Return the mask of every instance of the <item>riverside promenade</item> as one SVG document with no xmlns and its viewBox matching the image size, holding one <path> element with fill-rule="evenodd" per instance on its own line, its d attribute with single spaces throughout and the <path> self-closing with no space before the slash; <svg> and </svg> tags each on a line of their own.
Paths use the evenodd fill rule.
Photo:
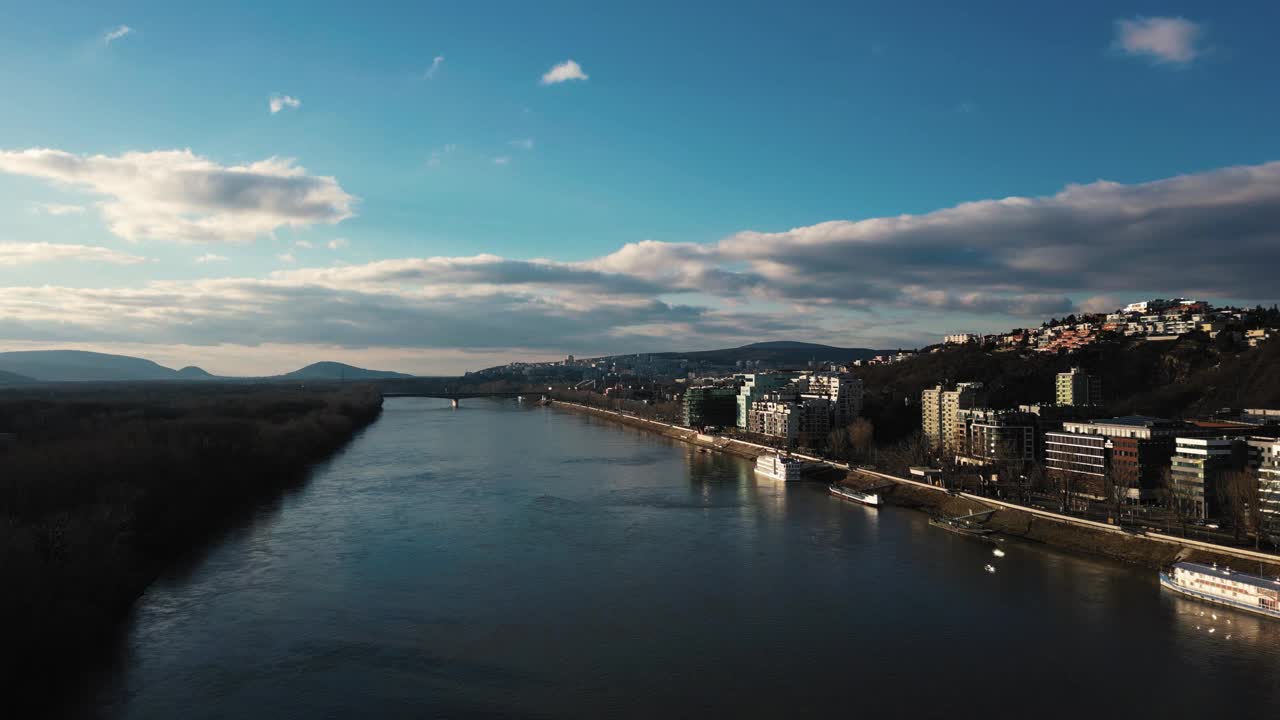
<svg viewBox="0 0 1280 720">
<path fill-rule="evenodd" d="M 1151 531 L 1135 534 L 1117 526 L 964 492 L 955 492 L 926 483 L 799 452 L 790 452 L 791 456 L 882 483 L 887 481 L 903 487 L 936 495 L 937 502 L 958 498 L 990 508 L 1019 514 L 1079 531 L 1075 542 L 1065 543 L 1028 533 L 1005 530 L 1008 534 L 1150 564 L 1158 564 L 1191 558 L 1220 562 L 1235 560 L 1269 566 L 1274 574 L 1280 571 L 1280 555 L 1194 540 Z M 697 446 L 751 458 L 767 452 L 778 452 L 776 448 L 724 436 L 704 434 L 686 427 L 639 417 L 632 414 L 556 400 L 553 405 L 604 417 L 628 425 L 644 429 Z M 1165 547 L 1158 562 L 1152 559 L 1152 552 L 1132 553 L 1115 551 L 1115 544 L 1133 547 L 1154 543 Z M 1079 540 L 1095 537 L 1094 533 L 1101 533 L 1110 541 L 1092 550 Z"/>
</svg>

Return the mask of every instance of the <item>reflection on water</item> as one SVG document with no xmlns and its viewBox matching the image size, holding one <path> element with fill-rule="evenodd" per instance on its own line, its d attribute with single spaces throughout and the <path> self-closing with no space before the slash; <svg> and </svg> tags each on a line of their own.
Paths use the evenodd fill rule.
<svg viewBox="0 0 1280 720">
<path fill-rule="evenodd" d="M 1000 547 L 931 528 L 922 514 L 890 508 L 877 510 L 831 497 L 822 484 L 780 483 L 755 476 L 748 460 L 715 454 L 591 417 L 497 401 L 474 401 L 456 412 L 436 412 L 447 401 L 395 399 L 378 422 L 274 511 L 232 533 L 189 572 L 158 583 L 141 599 L 124 658 L 104 690 L 82 697 L 83 714 L 116 718 L 517 717 L 819 716 L 964 717 L 1015 709 L 1037 717 L 1213 717 L 1228 696 L 1235 714 L 1261 715 L 1280 704 L 1280 624 L 1236 613 L 1207 624 L 1209 608 L 1160 591 L 1154 572 L 1009 540 Z"/>
</svg>

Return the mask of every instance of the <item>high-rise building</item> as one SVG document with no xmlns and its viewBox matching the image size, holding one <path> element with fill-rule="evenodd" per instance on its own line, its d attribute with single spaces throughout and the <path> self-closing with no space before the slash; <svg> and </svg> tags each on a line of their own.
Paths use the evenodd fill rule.
<svg viewBox="0 0 1280 720">
<path fill-rule="evenodd" d="M 737 399 L 736 426 L 742 429 L 748 429 L 749 413 L 754 402 L 763 398 L 766 394 L 783 388 L 795 380 L 793 375 L 786 373 L 758 373 L 739 375 L 742 381 L 738 388 Z"/>
<path fill-rule="evenodd" d="M 984 401 L 981 382 L 958 383 L 954 388 L 949 389 L 942 384 L 922 391 L 922 431 L 926 445 L 932 450 L 952 454 L 959 452 L 964 442 L 964 428 L 958 423 L 958 410 L 980 406 Z"/>
<path fill-rule="evenodd" d="M 1079 368 L 1072 368 L 1069 372 L 1056 374 L 1056 401 L 1057 405 L 1074 406 L 1102 406 L 1102 390 L 1100 378 L 1086 373 Z"/>
</svg>

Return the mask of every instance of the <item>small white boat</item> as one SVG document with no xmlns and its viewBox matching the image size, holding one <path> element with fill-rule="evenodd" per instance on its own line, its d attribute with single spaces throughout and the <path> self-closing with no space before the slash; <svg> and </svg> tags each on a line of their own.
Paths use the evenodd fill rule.
<svg viewBox="0 0 1280 720">
<path fill-rule="evenodd" d="M 878 494 L 860 491 L 840 485 L 829 485 L 829 491 L 832 495 L 873 507 L 879 507 L 882 502 Z"/>
<path fill-rule="evenodd" d="M 984 570 L 988 573 L 992 573 L 992 574 L 996 572 L 996 568 L 990 564 L 984 565 Z"/>
<path fill-rule="evenodd" d="M 1003 557 L 1007 554 L 1004 551 L 998 548 L 994 548 L 992 552 L 993 556 L 998 557 Z"/>
</svg>

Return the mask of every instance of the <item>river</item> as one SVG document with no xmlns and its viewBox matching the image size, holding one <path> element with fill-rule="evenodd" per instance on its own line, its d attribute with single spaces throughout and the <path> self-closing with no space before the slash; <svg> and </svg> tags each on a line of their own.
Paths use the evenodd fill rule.
<svg viewBox="0 0 1280 720">
<path fill-rule="evenodd" d="M 714 454 L 590 416 L 496 400 L 447 401 L 388 399 L 383 415 L 297 491 L 255 514 L 190 565 L 154 584 L 139 601 L 117 660 L 74 704 L 79 717 L 133 718 L 516 717 L 664 717 L 865 715 L 869 717 L 1155 717 L 1266 716 L 1280 707 L 1280 623 L 1197 604 L 1160 591 L 1152 571 L 1009 540 L 1004 558 L 993 558 L 990 545 L 928 527 L 922 514 L 890 508 L 877 511 L 831 498 L 820 485 L 756 480 L 747 460 Z"/>
</svg>

